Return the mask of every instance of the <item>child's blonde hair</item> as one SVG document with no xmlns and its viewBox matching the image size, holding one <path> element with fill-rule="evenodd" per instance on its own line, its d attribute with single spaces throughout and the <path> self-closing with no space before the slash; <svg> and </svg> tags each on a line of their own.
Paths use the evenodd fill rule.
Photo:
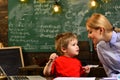
<svg viewBox="0 0 120 80">
<path fill-rule="evenodd" d="M 65 50 L 68 46 L 69 42 L 73 40 L 74 39 L 78 39 L 76 35 L 70 32 L 66 32 L 64 33 L 59 34 L 56 36 L 55 43 L 55 47 L 57 51 L 61 54 L 63 54 L 62 49 L 63 48 L 65 48 Z"/>
<path fill-rule="evenodd" d="M 93 13 L 91 17 L 87 19 L 86 23 L 86 27 L 87 26 L 94 29 L 100 29 L 98 28 L 102 27 L 107 31 L 109 32 L 115 30 L 113 31 L 120 32 L 120 29 L 116 27 L 113 27 L 108 19 L 103 15 L 99 13 L 94 13 L 94 15 Z"/>
</svg>

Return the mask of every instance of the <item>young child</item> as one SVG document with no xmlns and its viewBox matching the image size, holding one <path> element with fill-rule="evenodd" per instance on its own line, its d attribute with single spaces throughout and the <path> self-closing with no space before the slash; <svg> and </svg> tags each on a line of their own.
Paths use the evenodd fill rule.
<svg viewBox="0 0 120 80">
<path fill-rule="evenodd" d="M 60 56 L 59 56 L 55 53 L 51 54 L 49 58 L 49 60 L 45 67 L 43 72 L 45 76 L 49 76 L 62 77 L 77 77 L 86 76 L 86 74 L 90 72 L 90 68 L 88 66 L 82 67 L 82 65 L 80 61 L 76 58 L 74 57 L 79 54 L 78 40 L 76 35 L 70 32 L 65 32 L 67 33 L 62 33 L 57 35 L 55 41 L 55 47 L 57 51 L 62 55 Z"/>
<path fill-rule="evenodd" d="M 90 18 L 89 17 L 86 23 L 86 27 L 88 32 L 88 37 L 92 39 L 94 46 L 97 51 L 98 56 L 101 63 L 102 63 L 107 75 L 110 77 L 113 76 L 111 77 L 118 75 L 116 74 L 120 74 L 120 29 L 116 27 L 113 27 L 107 18 L 103 15 L 98 13 L 94 13 Z"/>
</svg>

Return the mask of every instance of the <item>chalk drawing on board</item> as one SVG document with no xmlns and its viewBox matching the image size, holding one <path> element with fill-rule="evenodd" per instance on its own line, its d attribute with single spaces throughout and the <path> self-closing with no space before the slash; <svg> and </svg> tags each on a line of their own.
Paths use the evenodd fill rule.
<svg viewBox="0 0 120 80">
<path fill-rule="evenodd" d="M 31 29 L 33 25 L 33 22 L 31 20 L 33 13 L 33 9 L 31 4 L 27 5 L 29 4 L 17 4 L 14 8 L 13 7 L 9 13 L 9 30 L 10 32 L 8 33 L 12 35 L 9 40 L 11 40 L 11 38 L 17 35 L 27 37 L 25 36 L 29 36 L 32 34 L 26 31 L 30 29 Z M 12 31 L 13 30 L 15 31 Z"/>
<path fill-rule="evenodd" d="M 82 5 L 88 3 L 90 1 L 88 0 L 67 0 L 68 4 L 68 5 L 72 6 L 75 5 L 79 5 L 79 7 L 82 3 Z"/>
<path fill-rule="evenodd" d="M 53 4 L 54 1 L 48 1 L 45 3 L 44 4 L 38 3 L 38 0 L 33 0 L 32 3 L 26 4 L 25 5 L 19 4 L 15 4 L 15 6 L 13 7 L 11 6 L 12 9 L 10 10 L 9 15 L 9 44 L 10 46 L 14 45 L 18 45 L 22 46 L 25 51 L 32 51 L 36 52 L 40 51 L 45 52 L 50 51 L 54 51 L 54 37 L 59 33 L 69 31 L 76 33 L 79 35 L 86 31 L 85 27 L 81 24 L 85 17 L 88 11 L 87 5 L 88 1 L 89 0 L 62 0 L 64 1 L 59 0 L 59 1 L 63 7 L 63 13 L 59 14 L 51 14 L 51 8 Z M 81 5 L 86 5 L 84 6 L 79 6 Z M 86 39 L 85 37 L 84 39 Z"/>
<path fill-rule="evenodd" d="M 25 44 L 24 49 L 27 50 L 32 50 L 30 51 L 35 50 L 38 48 L 35 46 L 35 45 Z"/>
<path fill-rule="evenodd" d="M 66 19 L 69 19 L 64 23 L 64 27 L 63 30 L 66 31 L 71 31 L 77 34 L 78 35 L 80 35 L 84 32 L 86 32 L 86 28 L 84 26 L 80 26 L 80 25 L 84 18 L 87 12 L 88 13 L 89 12 L 87 4 L 88 4 L 88 0 L 71 0 L 69 1 L 68 2 L 69 6 L 69 10 L 67 11 L 65 15 Z M 83 5 L 81 9 L 81 6 L 78 5 L 82 5 L 85 4 L 84 7 Z M 71 21 L 70 19 L 75 19 Z"/>
<path fill-rule="evenodd" d="M 37 15 L 47 15 L 51 16 L 52 14 L 51 9 L 52 5 L 50 5 L 54 3 L 54 1 L 50 0 L 46 1 L 46 3 L 44 4 L 39 4 L 41 3 L 37 0 L 34 0 L 34 4 L 33 2 L 34 6 L 34 14 Z M 50 12 L 51 12 L 51 13 L 50 14 Z"/>
<path fill-rule="evenodd" d="M 45 50 L 52 50 L 54 46 L 55 45 L 49 45 L 48 43 L 44 43 L 44 44 L 40 46 L 40 49 Z"/>
<path fill-rule="evenodd" d="M 109 2 L 108 4 L 104 4 L 104 5 L 102 5 L 102 8 L 105 11 L 104 14 L 108 18 L 114 27 L 120 27 L 120 22 L 119 19 L 120 19 L 120 15 L 119 15 L 120 14 L 120 5 L 119 5 L 119 0 L 115 0 L 115 1 L 113 0 L 113 2 L 112 2 L 112 0 L 111 0 L 111 2 Z M 114 3 L 113 3 L 114 2 Z"/>
<path fill-rule="evenodd" d="M 113 26 L 116 27 L 120 27 L 120 23 L 119 18 L 120 20 L 120 16 L 119 13 L 120 15 L 120 10 L 113 12 L 109 12 L 109 16 L 107 13 L 108 12 L 105 12 L 105 16 L 107 16 L 110 20 Z"/>
<path fill-rule="evenodd" d="M 33 5 L 23 4 L 25 5 L 21 4 L 16 5 L 10 12 L 9 15 L 9 19 L 11 19 L 15 18 L 16 20 L 20 20 L 24 15 L 25 13 L 31 15 L 29 14 L 34 14 L 32 13 L 31 13 L 33 9 L 32 6 Z"/>
</svg>

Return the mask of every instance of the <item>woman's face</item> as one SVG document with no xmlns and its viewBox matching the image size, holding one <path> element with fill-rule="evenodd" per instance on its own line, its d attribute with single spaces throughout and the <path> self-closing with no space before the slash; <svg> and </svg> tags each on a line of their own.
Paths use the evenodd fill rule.
<svg viewBox="0 0 120 80">
<path fill-rule="evenodd" d="M 97 29 L 93 29 L 87 26 L 86 29 L 87 27 L 88 34 L 88 38 L 92 39 L 94 45 L 95 45 L 102 39 L 102 35 L 101 28 Z"/>
</svg>

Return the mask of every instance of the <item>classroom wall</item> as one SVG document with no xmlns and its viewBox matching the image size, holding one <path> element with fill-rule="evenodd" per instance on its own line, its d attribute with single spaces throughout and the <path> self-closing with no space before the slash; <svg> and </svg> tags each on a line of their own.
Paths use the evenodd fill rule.
<svg viewBox="0 0 120 80">
<path fill-rule="evenodd" d="M 7 44 L 8 40 L 8 1 L 6 0 L 1 0 L 0 3 L 0 42 L 3 43 L 4 46 L 8 46 L 8 42 Z"/>
</svg>

